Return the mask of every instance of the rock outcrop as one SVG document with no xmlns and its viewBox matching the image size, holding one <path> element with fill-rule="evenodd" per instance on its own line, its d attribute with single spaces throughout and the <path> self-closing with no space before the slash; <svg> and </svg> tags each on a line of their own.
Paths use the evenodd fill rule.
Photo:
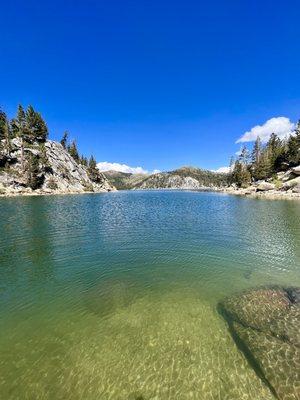
<svg viewBox="0 0 300 400">
<path fill-rule="evenodd" d="M 37 142 L 25 145 L 23 149 L 20 139 L 16 138 L 11 140 L 11 148 L 9 153 L 6 157 L 4 165 L 0 170 L 0 194 L 4 195 L 27 194 L 47 194 L 97 192 L 106 192 L 116 189 L 108 181 L 104 175 L 99 172 L 96 179 L 92 180 L 89 175 L 86 167 L 76 162 L 62 145 L 54 141 L 49 140 L 42 144 Z M 34 155 L 37 160 L 36 175 L 36 187 L 32 188 L 28 183 L 28 168 L 25 160 Z"/>
<path fill-rule="evenodd" d="M 275 189 L 275 185 L 269 182 L 268 182 L 262 181 L 264 182 L 259 183 L 257 187 L 257 191 L 266 191 L 273 190 Z"/>
<path fill-rule="evenodd" d="M 299 166 L 292 168 L 292 172 L 296 175 L 300 175 L 300 164 Z"/>
<path fill-rule="evenodd" d="M 261 378 L 269 387 L 277 398 L 281 400 L 300 400 L 300 288 L 285 288 L 271 287 L 254 289 L 226 299 L 219 305 L 219 309 L 228 323 L 231 333 L 239 348 L 243 351 L 249 362 Z"/>
<path fill-rule="evenodd" d="M 298 186 L 300 185 L 300 176 L 289 180 L 284 183 L 283 182 L 282 188 L 285 190 L 293 189 Z"/>
</svg>

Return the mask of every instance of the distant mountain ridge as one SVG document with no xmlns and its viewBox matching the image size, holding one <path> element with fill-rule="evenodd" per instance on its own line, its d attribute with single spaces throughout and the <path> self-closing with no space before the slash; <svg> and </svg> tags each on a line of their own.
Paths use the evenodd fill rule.
<svg viewBox="0 0 300 400">
<path fill-rule="evenodd" d="M 103 172 L 109 182 L 119 190 L 142 189 L 187 189 L 196 190 L 217 188 L 226 187 L 229 185 L 229 176 L 225 173 L 219 173 L 194 167 L 186 166 L 172 171 L 156 173 L 151 175 L 135 174 L 113 171 Z"/>
</svg>

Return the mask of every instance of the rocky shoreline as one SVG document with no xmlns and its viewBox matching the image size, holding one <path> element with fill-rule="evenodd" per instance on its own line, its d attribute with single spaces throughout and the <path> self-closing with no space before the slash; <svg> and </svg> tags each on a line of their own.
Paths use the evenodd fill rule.
<svg viewBox="0 0 300 400">
<path fill-rule="evenodd" d="M 264 181 L 253 182 L 251 185 L 245 188 L 237 188 L 235 184 L 222 190 L 226 193 L 255 198 L 277 199 L 281 199 L 300 200 L 300 166 L 297 166 L 286 171 L 278 172 L 275 176 L 268 180 Z"/>
<path fill-rule="evenodd" d="M 207 187 L 199 189 L 166 188 L 148 189 L 130 189 L 134 191 L 139 190 L 148 191 L 174 191 L 172 190 L 182 191 L 186 190 L 191 191 L 198 191 L 220 193 L 250 198 L 273 200 L 300 200 L 300 193 L 294 193 L 289 191 L 285 192 L 275 190 L 264 192 L 259 192 L 252 188 L 241 189 L 229 187 L 227 188 L 205 188 Z M 29 188 L 19 188 L 17 189 L 9 189 L 4 192 L 0 192 L 0 198 L 24 196 L 49 196 L 64 195 L 87 194 L 108 193 L 106 192 L 116 191 L 116 188 L 104 189 L 95 191 L 81 190 L 70 190 L 66 191 L 60 190 L 50 190 L 44 189 L 33 190 Z"/>
<path fill-rule="evenodd" d="M 247 197 L 252 198 L 260 199 L 277 200 L 300 200 L 300 193 L 294 193 L 290 191 L 282 192 L 284 191 L 277 190 L 273 190 L 265 192 L 256 191 L 254 187 L 254 190 L 252 187 L 244 189 L 233 188 L 229 187 L 230 188 L 220 189 L 222 190 L 217 190 L 215 191 L 222 192 L 228 194 Z"/>
<path fill-rule="evenodd" d="M 116 191 L 116 189 L 105 190 L 91 191 L 69 191 L 37 190 L 28 190 L 28 188 L 22 190 L 7 191 L 4 193 L 0 193 L 0 198 L 24 197 L 28 197 L 47 196 L 63 196 L 67 195 L 88 194 L 100 194 L 107 193 L 112 191 Z"/>
</svg>

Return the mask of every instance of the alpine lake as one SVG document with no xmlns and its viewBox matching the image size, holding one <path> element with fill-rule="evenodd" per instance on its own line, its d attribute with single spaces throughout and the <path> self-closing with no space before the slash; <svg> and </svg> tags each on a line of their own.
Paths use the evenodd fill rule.
<svg viewBox="0 0 300 400">
<path fill-rule="evenodd" d="M 260 200 L 206 192 L 170 191 L 125 191 L 102 194 L 0 198 L 0 398 L 4 400 L 166 400 L 198 399 L 203 400 L 269 400 L 277 398 L 257 373 L 233 339 L 227 324 L 218 310 L 219 301 L 245 290 L 267 285 L 286 286 L 300 286 L 300 202 L 284 200 Z"/>
</svg>

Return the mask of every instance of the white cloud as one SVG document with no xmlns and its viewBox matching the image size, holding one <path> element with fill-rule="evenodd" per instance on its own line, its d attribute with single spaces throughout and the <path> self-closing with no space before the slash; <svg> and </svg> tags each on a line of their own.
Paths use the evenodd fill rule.
<svg viewBox="0 0 300 400">
<path fill-rule="evenodd" d="M 262 125 L 258 125 L 254 127 L 249 131 L 245 132 L 235 143 L 251 142 L 255 141 L 259 135 L 262 142 L 267 142 L 271 134 L 273 133 L 277 134 L 280 138 L 286 137 L 293 133 L 295 126 L 295 124 L 290 121 L 289 118 L 283 117 L 275 117 L 268 120 Z"/>
<path fill-rule="evenodd" d="M 156 169 L 152 172 L 150 172 L 146 170 L 141 167 L 131 167 L 125 164 L 105 162 L 107 161 L 103 162 L 99 162 L 97 165 L 98 169 L 103 172 L 106 171 L 112 171 L 110 170 L 117 171 L 126 173 L 139 174 L 143 174 L 156 173 L 160 172 L 160 171 Z"/>
<path fill-rule="evenodd" d="M 228 167 L 224 166 L 226 167 L 221 167 L 215 170 L 211 170 L 214 172 L 219 173 L 229 173 L 231 169 L 229 168 L 231 167 Z"/>
</svg>

